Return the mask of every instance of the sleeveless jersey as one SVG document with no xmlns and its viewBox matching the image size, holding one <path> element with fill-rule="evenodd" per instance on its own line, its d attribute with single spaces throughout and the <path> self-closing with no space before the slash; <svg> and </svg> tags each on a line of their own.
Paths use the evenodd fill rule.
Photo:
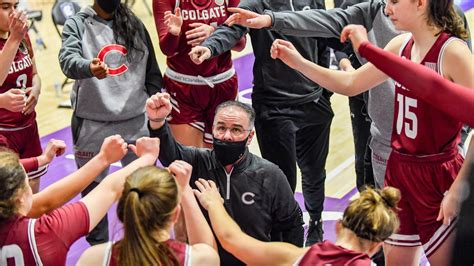
<svg viewBox="0 0 474 266">
<path fill-rule="evenodd" d="M 27 35 L 26 40 L 28 48 L 21 45 L 17 52 L 13 61 L 9 69 L 8 74 L 4 82 L 0 87 L 0 93 L 4 93 L 13 88 L 27 88 L 32 86 L 33 70 L 33 64 L 32 60 L 33 56 L 32 51 L 31 44 Z M 20 112 L 12 112 L 4 108 L 0 108 L 0 127 L 5 128 L 18 128 L 25 127 L 34 123 L 36 114 L 34 111 L 28 115 L 25 115 Z M 0 48 L 2 51 L 6 43 L 7 39 L 0 39 Z"/>
<path fill-rule="evenodd" d="M 52 212 L 37 219 L 31 219 L 27 217 L 16 217 L 5 222 L 0 225 L 0 265 L 14 266 L 27 265 L 65 265 L 67 253 L 71 245 L 78 239 L 88 233 L 89 229 L 89 216 L 86 206 L 81 202 L 77 202 L 57 209 Z"/>
<path fill-rule="evenodd" d="M 295 263 L 295 265 L 303 266 L 326 265 L 349 265 L 354 266 L 371 265 L 371 260 L 367 254 L 361 253 L 355 251 L 349 250 L 334 244 L 327 240 L 320 243 L 314 244 L 303 256 L 299 262 Z"/>
<path fill-rule="evenodd" d="M 462 123 L 443 112 L 437 109 L 429 103 L 416 97 L 409 89 L 395 82 L 395 103 L 394 122 L 392 134 L 392 148 L 400 153 L 418 155 L 431 155 L 445 152 L 455 149 L 460 140 L 460 132 Z M 420 63 L 421 64 L 437 72 L 443 77 L 442 64 L 442 60 L 444 51 L 449 43 L 457 39 L 444 32 L 440 35 L 426 55 Z M 402 46 L 400 55 L 410 60 L 411 56 L 411 52 L 414 42 L 412 36 L 406 44 Z M 444 93 L 440 89 L 437 93 Z M 451 104 L 457 104 L 454 100 Z"/>
<path fill-rule="evenodd" d="M 187 244 L 172 240 L 169 240 L 164 243 L 169 247 L 176 257 L 181 266 L 185 266 L 190 265 L 191 257 L 191 247 Z M 106 252 L 103 265 L 115 266 L 118 265 L 117 260 L 119 252 L 119 249 L 115 246 L 111 248 L 111 242 L 109 242 L 109 246 L 106 250 Z M 109 251 L 112 249 L 112 252 Z"/>
<path fill-rule="evenodd" d="M 218 56 L 210 58 L 199 65 L 194 64 L 191 60 L 188 54 L 191 50 L 192 46 L 187 44 L 186 31 L 195 29 L 188 24 L 197 23 L 204 23 L 216 27 L 224 23 L 231 14 L 227 11 L 227 7 L 233 7 L 237 6 L 238 1 L 234 0 L 170 0 L 172 6 L 180 8 L 183 21 L 179 38 L 177 53 L 167 58 L 167 65 L 173 70 L 179 73 L 188 75 L 197 76 L 199 75 L 205 77 L 213 76 L 224 72 L 232 67 L 231 52 L 228 51 Z"/>
</svg>

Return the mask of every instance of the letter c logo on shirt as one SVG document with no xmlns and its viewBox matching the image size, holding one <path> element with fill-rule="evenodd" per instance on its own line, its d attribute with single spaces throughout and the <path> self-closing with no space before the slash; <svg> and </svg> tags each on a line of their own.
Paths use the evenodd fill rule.
<svg viewBox="0 0 474 266">
<path fill-rule="evenodd" d="M 255 197 L 255 194 L 251 192 L 246 192 L 242 194 L 241 199 L 243 203 L 247 205 L 250 205 L 256 202 L 254 200 L 253 198 Z"/>
<path fill-rule="evenodd" d="M 127 50 L 124 46 L 115 44 L 110 44 L 105 46 L 99 51 L 99 52 L 97 57 L 103 62 L 105 62 L 105 59 L 109 53 L 117 52 L 118 53 L 122 54 L 123 56 L 127 55 L 128 51 Z M 128 68 L 125 64 L 121 64 L 121 65 L 115 68 L 108 67 L 108 75 L 113 76 L 121 75 L 121 74 L 125 73 L 128 69 Z"/>
</svg>

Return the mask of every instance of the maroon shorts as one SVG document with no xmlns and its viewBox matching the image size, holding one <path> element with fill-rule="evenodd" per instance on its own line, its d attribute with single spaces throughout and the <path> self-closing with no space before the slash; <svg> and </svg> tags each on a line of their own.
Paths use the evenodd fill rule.
<svg viewBox="0 0 474 266">
<path fill-rule="evenodd" d="M 37 123 L 35 122 L 28 127 L 18 130 L 13 131 L 1 130 L 0 128 L 0 145 L 9 149 L 17 153 L 21 159 L 36 157 L 42 154 L 42 149 L 39 136 L 38 131 Z M 30 178 L 37 178 L 46 173 L 46 168 L 42 168 L 32 172 L 27 173 Z"/>
<path fill-rule="evenodd" d="M 237 75 L 235 75 L 223 82 L 217 84 L 212 88 L 206 85 L 191 85 L 182 83 L 171 79 L 164 74 L 164 87 L 171 97 L 172 108 L 171 115 L 168 121 L 171 124 L 188 124 L 196 128 L 204 133 L 204 142 L 208 143 L 212 143 L 212 125 L 214 118 L 216 107 L 221 103 L 231 100 L 236 100 L 238 91 Z"/>
<path fill-rule="evenodd" d="M 392 151 L 387 164 L 387 168 L 385 180 L 385 185 L 394 187 L 399 189 L 401 193 L 401 199 L 398 206 L 400 210 L 398 214 L 400 221 L 400 227 L 399 231 L 386 240 L 386 243 L 398 246 L 416 246 L 423 245 L 424 252 L 428 257 L 434 253 L 437 249 L 447 238 L 454 229 L 456 223 L 456 219 L 446 226 L 442 224 L 442 221 L 436 221 L 444 195 L 449 190 L 459 171 L 463 162 L 463 158 L 457 149 L 450 152 L 434 155 L 418 157 L 418 156 L 402 154 L 395 151 Z"/>
</svg>

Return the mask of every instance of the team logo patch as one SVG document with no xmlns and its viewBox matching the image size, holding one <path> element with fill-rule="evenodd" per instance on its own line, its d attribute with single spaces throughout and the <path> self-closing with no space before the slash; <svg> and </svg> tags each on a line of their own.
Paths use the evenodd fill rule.
<svg viewBox="0 0 474 266">
<path fill-rule="evenodd" d="M 224 0 L 215 0 L 215 4 L 219 6 L 222 6 L 224 4 Z"/>
<path fill-rule="evenodd" d="M 124 56 L 127 55 L 128 51 L 127 50 L 124 46 L 115 44 L 111 44 L 103 47 L 99 52 L 97 56 L 102 62 L 105 62 L 105 58 L 111 53 L 119 53 Z M 115 76 L 120 75 L 124 73 L 128 70 L 128 67 L 124 64 L 122 64 L 117 67 L 113 68 L 115 67 L 108 66 L 108 75 L 111 76 Z"/>
</svg>

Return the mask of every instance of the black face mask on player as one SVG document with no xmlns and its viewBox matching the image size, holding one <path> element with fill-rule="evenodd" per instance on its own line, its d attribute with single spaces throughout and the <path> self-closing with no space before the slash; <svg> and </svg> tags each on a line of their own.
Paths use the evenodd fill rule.
<svg viewBox="0 0 474 266">
<path fill-rule="evenodd" d="M 119 0 L 97 0 L 97 4 L 99 5 L 101 9 L 109 14 L 112 14 L 117 10 L 119 6 L 121 1 Z"/>
<path fill-rule="evenodd" d="M 245 140 L 238 142 L 227 141 L 221 140 L 214 138 L 213 143 L 213 149 L 215 153 L 216 159 L 224 166 L 232 164 L 239 160 L 244 154 L 246 149 L 246 145 L 248 138 L 248 136 Z"/>
</svg>

